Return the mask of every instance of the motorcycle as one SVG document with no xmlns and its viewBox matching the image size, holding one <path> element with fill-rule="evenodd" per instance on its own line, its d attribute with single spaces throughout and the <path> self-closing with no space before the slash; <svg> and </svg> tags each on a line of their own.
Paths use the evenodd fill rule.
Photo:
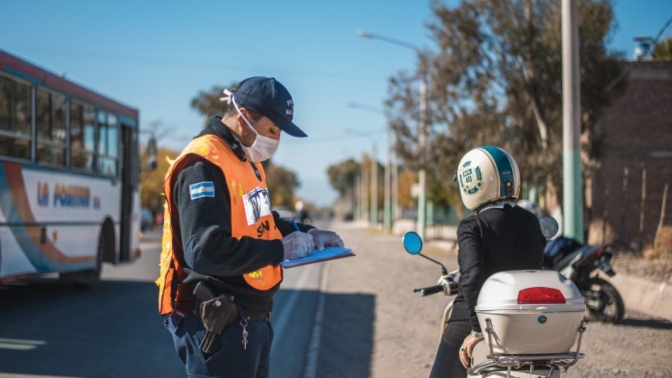
<svg viewBox="0 0 672 378">
<path fill-rule="evenodd" d="M 616 274 L 610 262 L 612 255 L 605 245 L 593 246 L 581 244 L 572 239 L 564 237 L 560 237 L 548 242 L 544 252 L 545 265 L 558 271 L 575 283 L 583 295 L 591 318 L 599 321 L 616 324 L 622 321 L 625 313 L 624 301 L 616 288 L 609 282 L 598 275 L 600 270 L 610 278 Z"/>
<path fill-rule="evenodd" d="M 474 347 L 470 366 L 467 370 L 468 377 L 560 378 L 560 368 L 568 369 L 586 355 L 580 352 L 582 337 L 585 330 L 585 306 L 582 295 L 576 285 L 556 271 L 546 270 L 501 271 L 487 278 L 480 291 L 475 310 L 485 338 Z M 407 232 L 402 239 L 406 251 L 413 255 L 418 255 L 441 266 L 442 273 L 436 285 L 413 290 L 424 296 L 441 293 L 449 297 L 458 293 L 459 271 L 448 272 L 443 264 L 421 253 L 423 241 L 416 232 Z M 541 218 L 542 231 L 548 238 L 557 232 L 557 223 L 551 218 L 547 219 Z M 453 305 L 452 300 L 444 310 L 440 333 L 442 340 Z M 576 351 L 570 350 L 576 341 Z"/>
</svg>

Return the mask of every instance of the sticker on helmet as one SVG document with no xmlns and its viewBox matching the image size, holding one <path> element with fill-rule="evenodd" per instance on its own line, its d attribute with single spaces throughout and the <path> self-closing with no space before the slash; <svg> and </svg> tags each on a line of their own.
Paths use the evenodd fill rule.
<svg viewBox="0 0 672 378">
<path fill-rule="evenodd" d="M 460 185 L 462 189 L 466 194 L 471 195 L 475 194 L 482 188 L 483 184 L 482 177 L 482 173 L 480 167 L 476 165 L 476 167 L 466 169 L 462 171 L 461 175 L 459 175 Z M 471 160 L 463 165 L 464 168 L 471 165 Z"/>
</svg>

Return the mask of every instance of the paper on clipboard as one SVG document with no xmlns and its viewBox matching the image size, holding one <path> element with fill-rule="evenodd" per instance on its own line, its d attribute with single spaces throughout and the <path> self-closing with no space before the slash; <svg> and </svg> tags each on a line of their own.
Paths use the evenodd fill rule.
<svg viewBox="0 0 672 378">
<path fill-rule="evenodd" d="M 310 264 L 320 262 L 346 257 L 355 256 L 355 255 L 350 248 L 338 247 L 328 247 L 321 251 L 314 250 L 310 254 L 302 258 L 290 260 L 284 260 L 279 264 L 284 268 L 288 268 Z"/>
</svg>

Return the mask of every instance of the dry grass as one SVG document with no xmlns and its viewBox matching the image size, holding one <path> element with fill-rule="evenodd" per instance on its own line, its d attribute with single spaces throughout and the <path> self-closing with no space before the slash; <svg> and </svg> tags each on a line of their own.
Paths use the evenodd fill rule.
<svg viewBox="0 0 672 378">
<path fill-rule="evenodd" d="M 659 231 L 656 236 L 655 245 L 651 248 L 645 249 L 642 253 L 644 257 L 648 260 L 669 259 L 672 254 L 672 226 L 663 226 Z"/>
<path fill-rule="evenodd" d="M 614 256 L 612 263 L 616 272 L 648 279 L 657 282 L 672 282 L 672 253 L 667 252 L 661 254 L 654 259 L 643 258 L 634 254 L 619 254 Z M 647 257 L 647 249 L 642 253 Z"/>
</svg>

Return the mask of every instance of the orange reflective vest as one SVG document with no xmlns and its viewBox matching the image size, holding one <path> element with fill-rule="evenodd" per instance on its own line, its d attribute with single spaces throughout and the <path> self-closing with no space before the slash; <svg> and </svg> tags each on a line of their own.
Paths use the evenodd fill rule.
<svg viewBox="0 0 672 378">
<path fill-rule="evenodd" d="M 164 183 L 164 191 L 166 199 L 164 207 L 164 219 L 161 256 L 160 261 L 160 275 L 156 282 L 159 287 L 159 311 L 162 316 L 172 312 L 172 303 L 180 296 L 178 292 L 185 289 L 179 284 L 185 277 L 182 245 L 176 245 L 170 216 L 179 217 L 172 203 L 172 175 L 188 154 L 195 154 L 208 160 L 221 169 L 228 185 L 231 214 L 232 237 L 239 238 L 246 236 L 268 240 L 281 239 L 282 235 L 276 227 L 271 212 L 264 170 L 260 163 L 255 163 L 262 179 L 258 179 L 248 161 L 241 161 L 224 141 L 214 135 L 203 135 L 191 141 L 169 168 Z M 264 291 L 275 287 L 282 279 L 282 268 L 278 265 L 268 265 L 256 271 L 244 274 L 245 282 L 255 289 Z M 195 197 L 192 191 L 192 201 Z"/>
</svg>

